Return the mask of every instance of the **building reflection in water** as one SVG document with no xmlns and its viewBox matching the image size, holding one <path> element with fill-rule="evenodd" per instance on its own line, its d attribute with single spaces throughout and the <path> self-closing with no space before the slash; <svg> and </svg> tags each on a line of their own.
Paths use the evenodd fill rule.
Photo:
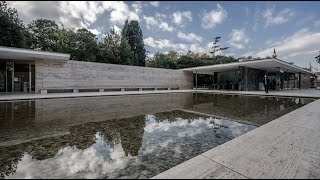
<svg viewBox="0 0 320 180">
<path fill-rule="evenodd" d="M 238 96 L 207 94 L 177 93 L 179 94 L 166 94 L 127 96 L 56 99 L 26 101 L 0 102 L 0 160 L 1 164 L 0 168 L 1 178 L 39 178 L 43 177 L 54 178 L 115 178 L 119 177 L 134 178 L 149 178 L 206 151 L 230 140 L 257 127 L 312 101 L 312 99 L 280 98 L 265 98 L 250 96 Z M 218 119 L 206 115 L 211 114 L 226 117 L 225 119 Z M 236 119 L 237 123 L 227 119 Z"/>
</svg>

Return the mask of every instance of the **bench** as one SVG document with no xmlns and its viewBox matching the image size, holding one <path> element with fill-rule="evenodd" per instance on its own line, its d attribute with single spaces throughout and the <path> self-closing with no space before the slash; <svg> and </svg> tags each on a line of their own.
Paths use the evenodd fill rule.
<svg viewBox="0 0 320 180">
<path fill-rule="evenodd" d="M 68 88 L 64 89 L 54 88 L 44 89 L 40 90 L 41 95 L 42 94 L 51 93 L 70 93 L 87 92 L 105 92 L 124 91 L 141 91 L 160 90 L 178 90 L 181 88 L 177 87 L 170 88 L 166 87 L 110 87 L 106 88 L 72 88 L 74 89 Z"/>
</svg>

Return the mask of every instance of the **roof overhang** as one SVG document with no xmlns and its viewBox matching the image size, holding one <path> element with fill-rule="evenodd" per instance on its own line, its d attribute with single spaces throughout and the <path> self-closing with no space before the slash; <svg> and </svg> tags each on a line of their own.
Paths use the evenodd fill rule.
<svg viewBox="0 0 320 180">
<path fill-rule="evenodd" d="M 15 60 L 29 60 L 27 61 L 33 60 L 31 61 L 40 60 L 45 60 L 64 61 L 68 61 L 70 58 L 70 54 L 56 53 L 52 52 L 40 51 L 26 49 L 20 48 L 16 48 L 0 46 L 0 59 Z"/>
<path fill-rule="evenodd" d="M 270 72 L 279 72 L 279 68 L 282 70 L 291 72 L 312 74 L 313 73 L 309 71 L 295 65 L 293 65 L 281 60 L 272 58 L 274 59 L 251 60 L 253 61 L 251 61 L 237 62 L 224 64 L 220 64 L 214 65 L 204 66 L 189 68 L 181 69 L 182 71 L 186 71 L 190 72 L 191 71 L 195 73 L 202 74 L 212 74 L 215 72 L 221 72 L 238 70 L 240 65 L 241 66 L 263 70 L 267 70 Z"/>
</svg>

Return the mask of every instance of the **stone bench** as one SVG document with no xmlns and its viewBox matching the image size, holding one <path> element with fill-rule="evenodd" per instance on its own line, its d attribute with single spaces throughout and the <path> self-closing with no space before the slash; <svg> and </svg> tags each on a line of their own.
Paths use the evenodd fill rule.
<svg viewBox="0 0 320 180">
<path fill-rule="evenodd" d="M 71 88 L 61 89 L 57 88 L 45 89 L 40 90 L 41 95 L 42 94 L 51 93 L 69 93 L 90 92 L 100 92 L 125 91 L 139 91 L 158 90 L 178 90 L 181 88 L 177 87 L 173 87 L 171 88 L 165 87 L 109 87 L 107 88 Z"/>
</svg>

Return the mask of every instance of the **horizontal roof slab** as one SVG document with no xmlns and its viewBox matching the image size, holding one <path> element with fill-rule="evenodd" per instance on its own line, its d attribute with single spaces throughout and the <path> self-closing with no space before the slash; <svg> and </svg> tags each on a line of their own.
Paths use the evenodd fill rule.
<svg viewBox="0 0 320 180">
<path fill-rule="evenodd" d="M 70 54 L 56 53 L 52 52 L 40 51 L 25 49 L 20 48 L 16 48 L 6 47 L 0 46 L 0 59 L 4 59 L 21 60 L 39 60 L 43 59 L 46 60 L 55 60 L 66 61 L 70 59 Z"/>
<path fill-rule="evenodd" d="M 273 71 L 279 71 L 279 68 L 286 71 L 295 72 L 299 72 L 303 73 L 312 74 L 311 72 L 295 65 L 290 64 L 284 61 L 277 59 L 263 59 L 261 60 L 256 60 L 240 62 L 237 62 L 225 64 L 221 64 L 205 66 L 189 68 L 182 69 L 180 70 L 187 71 L 191 71 L 195 73 L 196 72 L 200 74 L 212 74 L 215 72 L 221 72 L 237 70 L 239 69 L 239 66 L 243 66 L 251 68 L 264 70 Z"/>
</svg>

